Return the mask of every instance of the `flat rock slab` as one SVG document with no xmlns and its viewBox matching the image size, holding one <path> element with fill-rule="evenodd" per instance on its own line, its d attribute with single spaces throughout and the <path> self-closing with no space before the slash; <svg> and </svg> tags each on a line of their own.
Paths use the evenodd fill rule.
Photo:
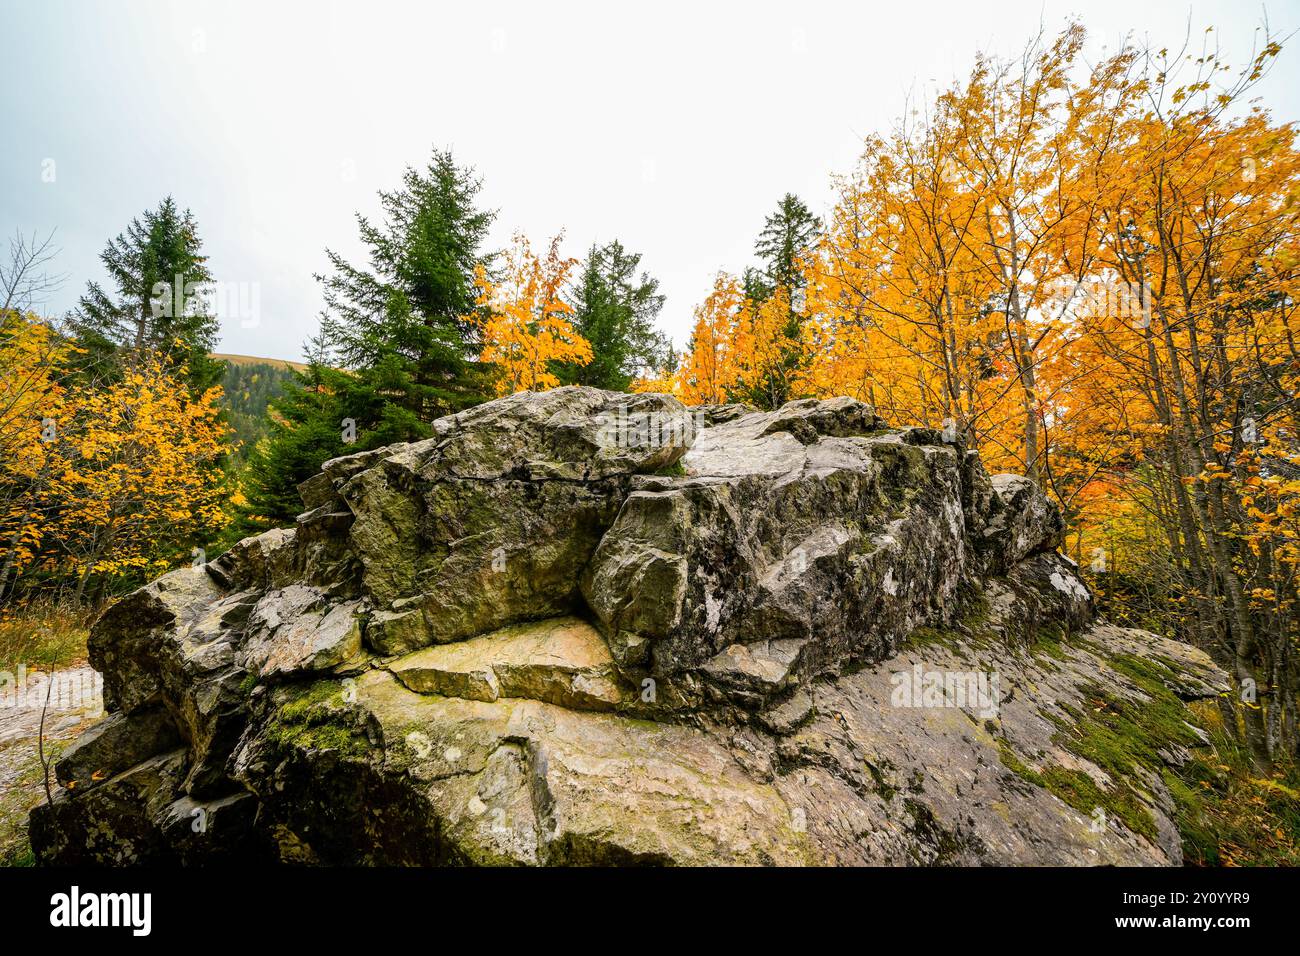
<svg viewBox="0 0 1300 956">
<path fill-rule="evenodd" d="M 299 585 L 292 585 L 282 591 L 273 591 L 252 610 L 248 637 L 239 655 L 239 663 L 247 670 L 263 678 L 297 672 L 326 670 L 343 665 L 355 658 L 361 651 L 361 625 L 356 601 L 326 607 L 319 591 Z"/>
<path fill-rule="evenodd" d="M 355 706 L 367 712 L 382 730 L 386 751 L 385 774 L 402 781 L 428 803 L 427 815 L 438 820 L 439 858 L 460 862 L 569 865 L 575 864 L 800 865 L 816 858 L 783 798 L 772 787 L 750 777 L 734 759 L 724 741 L 694 728 L 574 710 L 534 700 L 467 701 L 413 694 L 379 670 L 358 680 Z M 352 840 L 351 829 L 344 824 L 337 836 Z M 296 784 L 288 778 L 281 793 L 289 795 Z"/>
<path fill-rule="evenodd" d="M 1086 633 L 1083 644 L 1046 657 L 986 646 L 924 644 L 871 668 L 795 691 L 774 740 L 750 728 L 661 723 L 501 696 L 493 702 L 416 693 L 382 669 L 366 673 L 348 696 L 340 685 L 318 684 L 313 725 L 368 727 L 368 743 L 320 745 L 332 738 L 263 733 L 248 737 L 236 763 L 277 820 L 312 844 L 323 860 L 500 864 L 959 865 L 1178 865 L 1182 856 L 1168 797 L 1158 777 L 1136 782 L 1149 832 L 1135 832 L 1120 817 L 1062 797 L 1035 774 L 1088 774 L 1102 799 L 1132 787 L 1072 752 L 1059 727 L 1069 708 L 1086 707 L 1098 693 L 1146 707 L 1148 698 L 1107 660 L 1126 653 L 1136 633 L 1100 625 Z M 898 687 L 915 670 L 949 676 L 980 672 L 997 677 L 992 701 L 899 699 Z M 1171 643 L 1165 650 L 1174 664 L 1197 663 L 1198 653 Z M 564 630 L 562 622 L 549 621 L 515 641 L 536 640 L 543 629 Z M 335 811 L 323 816 L 312 800 Z"/>
<path fill-rule="evenodd" d="M 1158 775 L 1148 779 L 1139 765 L 1122 781 L 1070 750 L 1075 713 L 1096 709 L 1098 697 L 1131 699 L 1139 709 L 1151 703 L 1124 675 L 1110 667 L 1106 656 L 1128 652 L 1134 632 L 1103 625 L 1088 630 L 1082 646 L 1065 647 L 1058 658 L 995 648 L 934 643 L 917 646 L 880 665 L 813 688 L 813 715 L 777 748 L 782 770 L 773 783 L 795 812 L 802 812 L 824 862 L 842 865 L 1178 865 L 1183 859 L 1169 797 Z M 1151 832 L 1136 834 L 1109 810 L 1088 802 L 1069 805 L 1040 779 L 1063 774 L 1087 774 L 1103 802 L 1130 787 L 1142 793 L 1140 815 L 1150 820 Z M 997 679 L 992 700 L 948 691 L 935 698 L 903 693 L 918 674 Z M 1166 651 L 1179 666 L 1198 661 L 1199 651 L 1171 642 Z"/>
<path fill-rule="evenodd" d="M 431 647 L 403 657 L 389 665 L 389 669 L 407 688 L 422 693 L 484 701 L 502 698 L 528 698 L 586 710 L 604 710 L 614 708 L 623 698 L 613 661 L 603 638 L 591 625 L 573 616 L 508 627 L 471 640 Z"/>
</svg>

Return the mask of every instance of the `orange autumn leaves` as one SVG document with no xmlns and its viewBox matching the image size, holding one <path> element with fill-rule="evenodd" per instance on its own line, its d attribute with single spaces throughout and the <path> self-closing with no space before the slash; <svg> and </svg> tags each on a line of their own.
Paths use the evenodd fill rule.
<svg viewBox="0 0 1300 956">
<path fill-rule="evenodd" d="M 691 346 L 673 379 L 665 384 L 687 404 L 714 404 L 747 399 L 763 393 L 765 389 L 776 389 L 784 393 L 803 383 L 802 377 L 793 372 L 788 358 L 797 347 L 787 335 L 791 312 L 791 291 L 779 287 L 766 299 L 757 303 L 746 297 L 739 279 L 720 271 L 715 278 L 713 290 L 696 310 Z"/>
<path fill-rule="evenodd" d="M 49 326 L 19 312 L 10 310 L 0 313 L 0 474 L 11 474 L 24 483 L 36 483 L 44 473 L 46 464 L 42 448 L 36 440 L 47 420 L 50 409 L 65 402 L 65 389 L 58 371 L 73 352 L 71 344 L 57 336 Z M 44 531 L 38 514 L 17 484 L 0 483 L 0 540 L 4 554 L 2 586 L 6 577 L 30 561 Z"/>
<path fill-rule="evenodd" d="M 1154 569 L 1203 602 L 1198 619 L 1211 620 L 1236 598 L 1216 592 L 1238 580 L 1253 605 L 1294 621 L 1300 541 L 1300 422 L 1297 418 L 1300 348 L 1294 303 L 1300 258 L 1300 159 L 1294 126 L 1274 123 L 1249 93 L 1279 48 L 1271 42 L 1240 72 L 1219 61 L 1211 37 L 1202 50 L 1171 52 L 1130 47 L 1088 63 L 1082 28 L 1075 26 L 1008 61 L 980 57 L 969 77 L 910 114 L 891 135 L 869 139 L 857 168 L 835 180 L 836 200 L 801 265 L 804 286 L 758 304 L 745 299 L 739 279 L 721 273 L 696 313 L 691 347 L 673 378 L 674 391 L 689 402 L 753 401 L 755 383 L 792 365 L 790 395 L 860 397 L 897 425 L 953 423 L 993 468 L 1030 474 L 1061 502 L 1073 530 L 1071 548 L 1078 558 Z M 793 339 L 778 320 L 793 299 L 800 322 Z"/>
<path fill-rule="evenodd" d="M 145 355 L 116 382 L 80 398 L 75 408 L 64 411 L 60 437 L 49 444 L 49 478 L 39 493 L 63 548 L 86 574 L 115 575 L 133 568 L 155 573 L 174 566 L 175 555 L 158 552 L 161 542 L 203 542 L 224 524 L 225 479 L 215 462 L 227 449 L 228 426 L 219 421 L 219 387 L 195 398 L 152 355 Z"/>
<path fill-rule="evenodd" d="M 695 310 L 695 323 L 691 346 L 675 379 L 675 388 L 682 400 L 690 404 L 719 404 L 727 402 L 736 391 L 743 378 L 745 359 L 741 330 L 744 299 L 739 280 L 720 272 L 715 279 L 713 290 Z"/>
<path fill-rule="evenodd" d="M 552 363 L 586 364 L 592 360 L 592 347 L 574 328 L 567 317 L 575 311 L 561 296 L 577 260 L 560 255 L 558 236 L 551 240 L 543 257 L 536 256 L 524 235 L 518 233 L 506 254 L 500 278 L 494 282 L 482 264 L 477 268 L 478 304 L 486 314 L 480 321 L 482 344 L 481 361 L 497 366 L 497 394 L 506 395 L 523 390 L 538 391 L 554 388 L 561 383 L 552 370 Z"/>
</svg>

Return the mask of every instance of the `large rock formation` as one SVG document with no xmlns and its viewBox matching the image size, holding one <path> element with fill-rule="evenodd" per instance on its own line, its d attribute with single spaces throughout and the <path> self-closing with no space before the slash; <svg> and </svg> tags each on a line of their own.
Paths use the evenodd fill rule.
<svg viewBox="0 0 1300 956">
<path fill-rule="evenodd" d="M 797 401 L 769 414 L 732 406 L 691 411 L 670 397 L 569 388 L 512 396 L 436 422 L 430 439 L 333 460 L 301 488 L 306 510 L 294 527 L 245 540 L 205 568 L 174 571 L 116 604 L 94 626 L 90 648 L 113 715 L 78 742 L 58 763 L 59 797 L 31 815 L 32 847 L 44 863 L 244 860 L 337 863 L 803 863 L 1171 864 L 1181 861 L 1175 770 L 1203 740 L 1181 702 L 1222 692 L 1226 681 L 1203 654 L 1180 644 L 1094 621 L 1091 594 L 1057 549 L 1063 528 L 1056 510 L 1030 481 L 986 474 L 978 458 L 931 429 L 890 429 L 859 401 Z"/>
</svg>

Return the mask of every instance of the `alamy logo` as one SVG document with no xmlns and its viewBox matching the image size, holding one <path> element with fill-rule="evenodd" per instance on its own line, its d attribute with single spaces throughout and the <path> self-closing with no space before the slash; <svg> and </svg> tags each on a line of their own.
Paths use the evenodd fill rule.
<svg viewBox="0 0 1300 956">
<path fill-rule="evenodd" d="M 658 448 L 682 445 L 689 447 L 706 423 L 701 411 L 688 416 L 655 410 L 630 410 L 625 403 L 612 410 L 602 412 L 594 418 L 598 425 L 596 440 L 599 445 L 605 448 L 631 449 Z"/>
<path fill-rule="evenodd" d="M 997 716 L 1001 698 L 998 674 L 970 671 L 927 671 L 917 662 L 910 671 L 900 671 L 891 675 L 891 705 L 898 708 L 958 708 L 975 710 L 981 717 L 992 718 Z"/>
<path fill-rule="evenodd" d="M 96 716 L 103 712 L 103 675 L 88 668 L 47 673 L 35 670 L 30 671 L 23 664 L 16 672 L 0 671 L 0 708 L 8 708 L 32 710 L 47 709 L 52 712 L 88 710 Z"/>
<path fill-rule="evenodd" d="M 78 886 L 73 885 L 69 893 L 57 893 L 52 896 L 50 922 L 53 927 L 130 927 L 136 937 L 149 936 L 151 929 L 151 893 L 81 893 Z"/>
<path fill-rule="evenodd" d="M 241 327 L 247 329 L 260 326 L 260 284 L 256 282 L 241 282 L 210 280 L 202 282 L 186 279 L 183 274 L 177 273 L 172 282 L 158 281 L 151 288 L 150 309 L 154 318 L 175 318 L 199 315 L 210 315 L 227 321 L 238 319 Z"/>
</svg>

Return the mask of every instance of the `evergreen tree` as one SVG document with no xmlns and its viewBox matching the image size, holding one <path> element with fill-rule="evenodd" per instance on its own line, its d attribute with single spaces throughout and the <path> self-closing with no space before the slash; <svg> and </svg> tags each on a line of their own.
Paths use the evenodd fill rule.
<svg viewBox="0 0 1300 956">
<path fill-rule="evenodd" d="M 97 378 L 112 378 L 128 354 L 144 351 L 156 352 L 169 366 L 187 365 L 187 384 L 199 393 L 218 381 L 225 365 L 208 357 L 217 342 L 218 319 L 210 313 L 204 287 L 212 281 L 191 211 L 179 209 L 170 195 L 156 208 L 133 220 L 126 231 L 109 242 L 100 256 L 114 289 L 111 293 L 92 280 L 70 321 L 87 353 L 82 365 Z"/>
<path fill-rule="evenodd" d="M 745 298 L 756 305 L 765 302 L 775 292 L 775 284 L 768 279 L 766 270 L 752 267 L 746 267 L 742 275 L 742 288 Z"/>
<path fill-rule="evenodd" d="M 793 291 L 804 287 L 804 280 L 798 268 L 798 261 L 813 244 L 820 226 L 819 221 L 796 195 L 787 193 L 780 201 L 775 213 L 768 216 L 755 246 L 755 253 L 763 264 L 762 277 L 770 291 L 778 287 Z"/>
<path fill-rule="evenodd" d="M 435 151 L 425 170 L 406 169 L 400 190 L 379 193 L 385 221 L 379 226 L 358 214 L 358 228 L 369 255 L 369 268 L 358 268 L 327 249 L 333 274 L 319 277 L 328 307 L 322 322 L 322 336 L 336 362 L 355 375 L 350 391 L 360 407 L 348 410 L 370 442 L 385 443 L 427 437 L 429 421 L 481 402 L 489 396 L 488 371 L 476 360 L 479 353 L 475 280 L 475 265 L 490 259 L 481 248 L 495 214 L 476 208 L 475 201 L 482 184 L 470 168 L 457 167 L 450 151 Z"/>
<path fill-rule="evenodd" d="M 316 474 L 325 460 L 385 444 L 374 432 L 351 442 L 346 441 L 344 419 L 378 421 L 382 416 L 383 398 L 349 374 L 329 367 L 318 337 L 308 345 L 309 361 L 305 370 L 290 370 L 289 378 L 281 383 L 279 393 L 270 402 L 268 432 L 249 450 L 241 488 L 244 499 L 227 533 L 228 544 L 249 535 L 289 524 L 304 510 L 296 486 Z"/>
<path fill-rule="evenodd" d="M 568 364 L 558 367 L 556 373 L 563 383 L 593 386 L 616 391 L 626 391 L 635 377 L 645 371 L 659 369 L 664 363 L 668 342 L 653 326 L 666 298 L 658 292 L 658 281 L 644 272 L 637 273 L 642 255 L 628 252 L 618 240 L 602 246 L 592 245 L 568 301 L 575 310 L 570 322 L 592 346 L 593 360 L 584 366 Z"/>
<path fill-rule="evenodd" d="M 767 217 L 755 245 L 755 254 L 761 262 L 760 268 L 748 268 L 743 275 L 743 287 L 752 314 L 757 314 L 759 309 L 779 291 L 785 295 L 784 344 L 776 367 L 758 377 L 749 388 L 748 401 L 765 408 L 778 407 L 795 396 L 791 394 L 790 383 L 803 365 L 805 357 L 801 341 L 802 310 L 799 304 L 807 284 L 798 264 L 815 241 L 821 223 L 797 196 L 788 193 L 779 201 L 776 212 Z"/>
</svg>

